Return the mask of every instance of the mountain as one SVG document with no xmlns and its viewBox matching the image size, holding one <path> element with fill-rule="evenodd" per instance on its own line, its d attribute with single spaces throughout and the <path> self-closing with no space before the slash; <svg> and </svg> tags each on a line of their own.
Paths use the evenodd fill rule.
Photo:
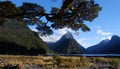
<svg viewBox="0 0 120 69">
<path fill-rule="evenodd" d="M 48 47 L 53 51 L 56 53 L 65 54 L 82 54 L 85 49 L 79 44 L 77 42 L 73 37 L 71 33 L 69 32 L 68 32 L 62 36 L 59 40 L 53 43 L 54 42 L 47 42 Z M 82 49 L 82 50 L 81 51 L 81 49 Z"/>
<path fill-rule="evenodd" d="M 42 40 L 42 39 L 39 38 L 36 34 L 36 33 L 31 31 L 25 24 L 26 23 L 21 23 L 16 20 L 9 20 L 3 23 L 0 23 L 0 54 L 31 54 L 29 55 L 34 54 L 32 55 L 37 54 L 47 54 L 49 52 L 49 48 L 47 46 Z"/>
<path fill-rule="evenodd" d="M 111 40 L 107 40 L 109 39 L 101 41 L 99 44 L 92 46 L 86 49 L 86 53 L 89 54 L 120 54 L 120 37 L 116 35 L 112 36 Z"/>
</svg>

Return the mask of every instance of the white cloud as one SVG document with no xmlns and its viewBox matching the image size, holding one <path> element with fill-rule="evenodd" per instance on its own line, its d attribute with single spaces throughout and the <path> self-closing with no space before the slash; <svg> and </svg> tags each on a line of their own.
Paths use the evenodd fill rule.
<svg viewBox="0 0 120 69">
<path fill-rule="evenodd" d="M 38 30 L 36 29 L 30 29 L 33 31 L 38 32 Z"/>
<path fill-rule="evenodd" d="M 56 33 L 60 35 L 63 35 L 64 34 L 68 31 L 72 33 L 74 31 L 68 28 L 64 28 L 62 29 L 55 30 L 55 34 Z"/>
<path fill-rule="evenodd" d="M 44 37 L 46 36 L 41 36 L 39 37 L 43 39 L 43 41 L 51 42 L 54 42 L 58 40 L 59 38 L 60 40 L 60 37 L 66 33 L 68 31 L 72 33 L 75 31 L 72 30 L 67 28 L 63 28 L 63 29 L 54 30 L 54 34 L 52 35 Z"/>
<path fill-rule="evenodd" d="M 97 33 L 101 35 L 108 36 L 106 35 L 111 35 L 113 33 L 108 32 L 104 32 L 104 31 L 100 29 L 96 31 L 98 32 Z"/>
<path fill-rule="evenodd" d="M 107 39 L 111 40 L 112 36 L 108 36 Z"/>
<path fill-rule="evenodd" d="M 111 40 L 111 37 L 113 36 L 109 36 L 105 37 L 102 37 L 101 40 L 103 40 L 107 39 Z"/>
<path fill-rule="evenodd" d="M 46 36 L 40 36 L 40 39 L 41 37 L 43 41 L 49 42 L 53 42 L 57 41 L 60 37 L 59 35 L 52 35 L 48 36 L 44 37 Z"/>
</svg>

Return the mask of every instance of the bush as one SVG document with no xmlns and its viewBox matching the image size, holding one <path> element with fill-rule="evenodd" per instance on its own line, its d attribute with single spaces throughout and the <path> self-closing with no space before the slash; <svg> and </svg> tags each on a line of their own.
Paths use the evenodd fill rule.
<svg viewBox="0 0 120 69">
<path fill-rule="evenodd" d="M 62 64 L 62 60 L 61 56 L 57 55 L 53 56 L 54 61 L 55 59 L 54 64 L 58 66 L 56 67 L 60 67 L 61 62 Z"/>
</svg>

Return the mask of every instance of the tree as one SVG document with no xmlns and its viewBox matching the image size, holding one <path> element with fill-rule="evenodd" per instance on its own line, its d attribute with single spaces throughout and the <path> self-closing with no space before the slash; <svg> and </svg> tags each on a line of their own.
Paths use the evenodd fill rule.
<svg viewBox="0 0 120 69">
<path fill-rule="evenodd" d="M 63 0 L 63 4 L 62 4 L 61 8 L 53 7 L 52 6 L 51 11 L 50 13 L 46 13 L 44 7 L 40 5 L 33 3 L 26 3 L 28 2 L 23 3 L 23 5 L 18 7 L 10 1 L 0 1 L 0 23 L 2 20 L 2 22 L 9 19 L 15 19 L 21 22 L 26 24 L 27 25 L 37 25 L 36 29 L 38 29 L 39 33 L 42 35 L 49 35 L 53 34 L 53 30 L 51 29 L 60 29 L 65 27 L 70 28 L 73 30 L 77 31 L 77 30 L 81 29 L 86 32 L 86 31 L 90 31 L 90 28 L 85 25 L 84 22 L 86 21 L 90 21 L 90 22 L 94 20 L 98 15 L 99 11 L 101 11 L 102 8 L 98 5 L 100 4 L 95 3 L 94 0 Z M 40 18 L 45 17 L 47 21 L 48 22 L 45 22 Z M 51 23 L 51 26 L 48 26 L 48 23 Z"/>
</svg>

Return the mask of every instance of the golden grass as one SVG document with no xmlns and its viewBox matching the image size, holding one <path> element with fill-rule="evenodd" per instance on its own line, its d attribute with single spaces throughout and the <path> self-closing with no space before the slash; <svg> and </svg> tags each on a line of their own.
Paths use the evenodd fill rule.
<svg viewBox="0 0 120 69">
<path fill-rule="evenodd" d="M 96 60 L 99 60 L 97 59 L 104 61 L 105 62 L 109 62 L 114 58 L 110 58 L 98 57 L 89 57 L 91 58 L 86 57 L 82 57 L 68 56 L 58 56 L 60 57 L 55 59 L 55 57 L 51 56 L 30 56 L 16 55 L 0 55 L 0 67 L 2 67 L 8 64 L 13 64 L 14 65 L 18 64 L 21 68 L 22 69 L 23 69 L 25 64 L 30 65 L 39 65 L 44 66 L 50 68 L 57 67 L 55 66 L 64 67 L 62 68 L 67 67 L 68 68 L 83 67 L 89 67 L 93 65 Z M 61 62 L 57 65 L 56 62 L 58 61 Z M 94 62 L 89 61 L 91 60 L 95 61 Z M 117 60 L 119 59 L 118 57 Z"/>
</svg>

